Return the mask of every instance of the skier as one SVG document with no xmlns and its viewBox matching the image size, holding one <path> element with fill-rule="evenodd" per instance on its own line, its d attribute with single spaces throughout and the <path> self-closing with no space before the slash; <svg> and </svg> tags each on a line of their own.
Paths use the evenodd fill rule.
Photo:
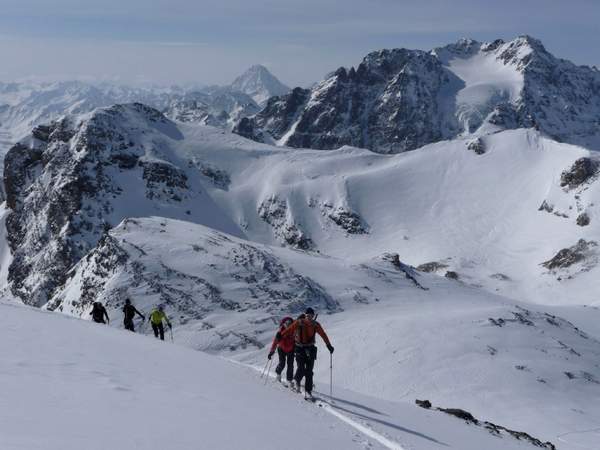
<svg viewBox="0 0 600 450">
<path fill-rule="evenodd" d="M 92 320 L 97 323 L 101 323 L 105 324 L 110 322 L 109 317 L 105 308 L 101 302 L 97 301 L 93 303 L 93 307 L 91 312 Z M 104 320 L 106 317 L 106 321 Z"/>
<path fill-rule="evenodd" d="M 123 308 L 124 318 L 124 325 L 125 329 L 130 331 L 135 332 L 134 324 L 133 320 L 136 314 L 140 316 L 145 321 L 145 316 L 141 313 L 131 304 L 131 300 L 129 298 L 125 300 L 125 304 Z"/>
<path fill-rule="evenodd" d="M 277 347 L 279 362 L 275 370 L 277 377 L 277 381 L 281 382 L 281 375 L 287 363 L 286 377 L 288 384 L 292 386 L 294 371 L 294 361 L 295 337 L 291 334 L 290 334 L 278 341 L 276 336 L 272 344 L 268 357 L 269 361 L 273 356 Z M 293 323 L 293 319 L 290 317 L 286 317 L 281 320 L 280 325 L 279 333 L 283 332 L 288 327 Z"/>
<path fill-rule="evenodd" d="M 313 371 L 314 365 L 317 355 L 317 348 L 315 345 L 315 335 L 318 333 L 325 343 L 330 353 L 334 353 L 334 349 L 321 325 L 315 319 L 314 310 L 310 307 L 306 309 L 304 316 L 303 314 L 287 328 L 283 331 L 278 333 L 276 337 L 280 341 L 291 335 L 295 335 L 295 352 L 297 367 L 296 373 L 294 378 L 295 382 L 294 390 L 299 391 L 302 378 L 305 378 L 305 399 L 312 399 L 313 379 Z"/>
<path fill-rule="evenodd" d="M 154 334 L 157 339 L 160 335 L 160 340 L 164 340 L 164 331 L 163 320 L 166 322 L 169 328 L 172 328 L 172 325 L 165 313 L 163 305 L 159 305 L 157 309 L 156 307 L 151 313 L 149 319 L 151 323 Z"/>
</svg>

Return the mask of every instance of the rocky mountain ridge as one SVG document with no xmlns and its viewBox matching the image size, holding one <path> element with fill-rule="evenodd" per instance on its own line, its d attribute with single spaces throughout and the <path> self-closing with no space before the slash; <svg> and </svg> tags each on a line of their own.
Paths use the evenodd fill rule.
<svg viewBox="0 0 600 450">
<path fill-rule="evenodd" d="M 46 124 L 66 114 L 79 114 L 89 112 L 96 108 L 135 102 L 142 103 L 164 112 L 171 119 L 180 121 L 201 123 L 228 129 L 243 117 L 257 113 L 260 109 L 258 103 L 262 102 L 266 96 L 281 95 L 287 92 L 287 88 L 263 66 L 252 66 L 229 85 L 202 87 L 133 87 L 105 82 L 101 83 L 91 83 L 79 81 L 43 82 L 24 82 L 0 83 L 0 167 L 6 153 L 11 146 L 29 134 L 35 126 Z"/>
<path fill-rule="evenodd" d="M 241 119 L 233 131 L 251 139 L 295 147 L 334 149 L 348 144 L 381 153 L 396 153 L 414 149 L 430 143 L 465 135 L 479 136 L 506 129 L 535 128 L 557 140 L 600 149 L 600 70 L 578 65 L 552 56 L 539 41 L 529 36 L 523 36 L 508 42 L 498 40 L 488 43 L 465 39 L 430 52 L 403 49 L 381 50 L 368 54 L 357 68 L 340 68 L 309 90 L 297 88 L 287 95 L 270 99 L 263 110 L 254 116 Z"/>
</svg>

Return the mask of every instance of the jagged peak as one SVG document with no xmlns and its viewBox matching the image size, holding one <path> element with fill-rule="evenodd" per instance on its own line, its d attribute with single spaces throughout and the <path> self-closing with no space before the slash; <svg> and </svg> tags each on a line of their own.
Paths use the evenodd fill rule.
<svg viewBox="0 0 600 450">
<path fill-rule="evenodd" d="M 510 42 L 516 45 L 526 45 L 537 51 L 546 52 L 546 50 L 544 46 L 540 40 L 529 35 L 521 35 L 512 41 Z"/>
<path fill-rule="evenodd" d="M 255 64 L 248 69 L 234 80 L 230 86 L 230 89 L 242 92 L 252 97 L 256 103 L 261 104 L 265 102 L 271 96 L 275 96 L 282 95 L 290 91 L 290 88 L 284 84 L 276 77 L 264 66 L 260 64 Z"/>
<path fill-rule="evenodd" d="M 371 52 L 366 56 L 358 67 L 356 72 L 360 77 L 366 73 L 374 73 L 386 75 L 396 73 L 404 67 L 407 63 L 411 62 L 425 61 L 434 57 L 431 53 L 421 50 L 417 50 L 402 48 L 397 48 L 393 49 L 383 49 Z"/>
</svg>

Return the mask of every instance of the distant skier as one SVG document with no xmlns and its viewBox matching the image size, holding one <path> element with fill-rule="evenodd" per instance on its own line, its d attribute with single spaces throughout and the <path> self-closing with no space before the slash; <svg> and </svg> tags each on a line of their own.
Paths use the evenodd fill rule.
<svg viewBox="0 0 600 450">
<path fill-rule="evenodd" d="M 167 324 L 169 328 L 172 328 L 172 325 L 165 313 L 163 305 L 159 305 L 157 309 L 156 307 L 151 313 L 149 319 L 151 323 L 154 334 L 157 339 L 160 335 L 160 340 L 164 340 L 164 331 L 163 320 Z"/>
<path fill-rule="evenodd" d="M 131 300 L 129 298 L 125 300 L 125 304 L 123 308 L 124 318 L 124 325 L 125 329 L 130 331 L 135 332 L 134 324 L 133 320 L 136 314 L 140 316 L 145 321 L 145 316 L 141 313 L 131 304 Z"/>
<path fill-rule="evenodd" d="M 284 339 L 290 335 L 295 335 L 295 353 L 297 365 L 296 373 L 294 378 L 295 382 L 295 389 L 299 391 L 302 378 L 305 378 L 305 398 L 312 399 L 313 379 L 313 371 L 314 365 L 317 355 L 317 348 L 315 344 L 315 335 L 318 333 L 325 343 L 330 353 L 334 353 L 334 349 L 321 325 L 315 319 L 314 310 L 310 307 L 306 309 L 305 314 L 301 316 L 283 331 L 277 334 L 278 341 Z"/>
<path fill-rule="evenodd" d="M 273 357 L 276 348 L 278 353 L 279 362 L 275 370 L 277 377 L 277 381 L 281 382 L 281 375 L 287 363 L 286 378 L 289 385 L 292 386 L 294 371 L 294 361 L 295 339 L 294 334 L 290 334 L 278 341 L 277 335 L 273 341 L 268 357 L 269 361 Z M 281 320 L 280 325 L 279 333 L 281 333 L 294 322 L 291 317 L 286 317 Z"/>
<path fill-rule="evenodd" d="M 105 308 L 100 301 L 98 301 L 93 303 L 93 307 L 90 313 L 94 322 L 106 324 L 110 322 L 109 317 Z M 106 322 L 105 320 L 106 317 Z"/>
</svg>

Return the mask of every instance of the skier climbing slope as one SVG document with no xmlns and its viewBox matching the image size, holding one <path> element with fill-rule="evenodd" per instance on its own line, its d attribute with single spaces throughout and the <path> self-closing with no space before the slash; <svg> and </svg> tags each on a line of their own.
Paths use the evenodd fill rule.
<svg viewBox="0 0 600 450">
<path fill-rule="evenodd" d="M 166 345 L 148 337 L 55 314 L 0 302 L 0 327 L 3 331 L 0 347 L 2 362 L 0 370 L 0 448 L 7 450 L 102 450 L 110 449 L 183 450 L 194 448 L 280 450 L 283 441 L 290 450 L 311 448 L 334 450 L 358 449 L 413 448 L 420 450 L 438 450 L 443 442 L 449 449 L 472 450 L 535 450 L 511 437 L 499 438 L 454 418 L 433 414 L 411 404 L 395 404 L 339 391 L 340 407 L 335 413 L 345 415 L 348 423 L 270 384 L 264 387 L 257 372 L 206 354 L 174 345 Z M 289 439 L 298 433 L 298 423 L 306 430 L 301 439 Z M 375 437 L 386 435 L 385 442 L 397 442 L 397 447 L 382 444 Z M 363 433 L 365 426 L 370 427 L 372 436 Z M 89 352 L 95 348 L 103 348 L 103 352 Z M 356 415 L 342 410 L 354 410 Z"/>
</svg>

